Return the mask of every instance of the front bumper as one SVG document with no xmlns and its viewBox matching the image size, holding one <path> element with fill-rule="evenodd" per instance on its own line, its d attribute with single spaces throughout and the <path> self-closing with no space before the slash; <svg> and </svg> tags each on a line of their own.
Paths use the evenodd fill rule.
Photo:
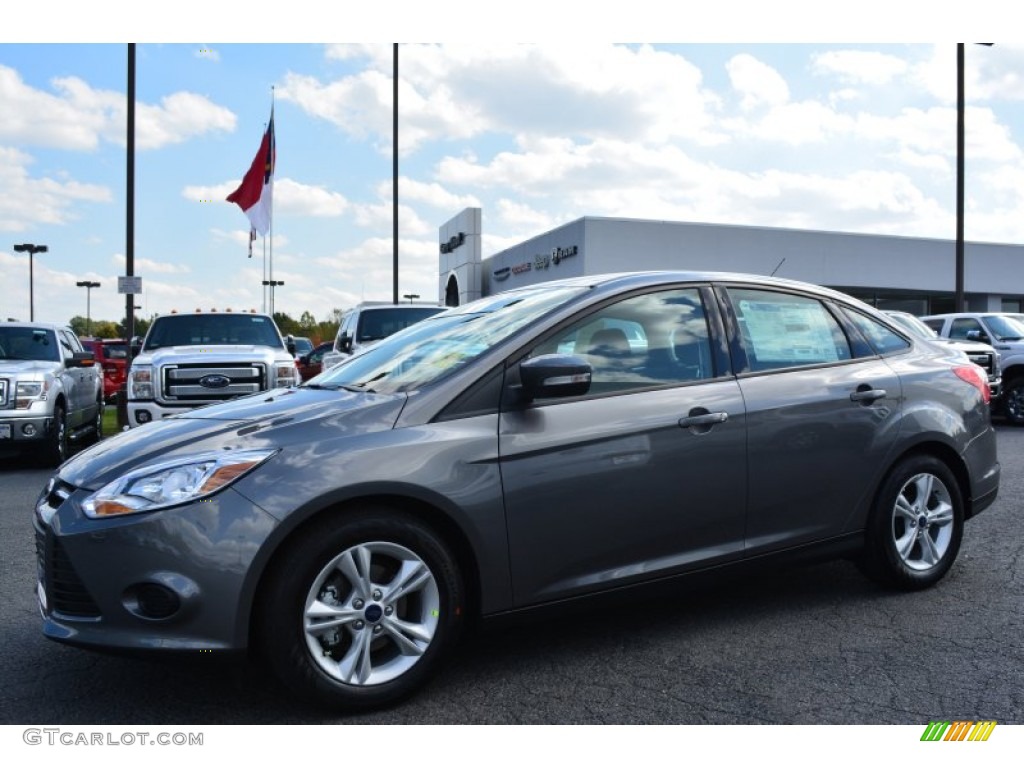
<svg viewBox="0 0 1024 768">
<path fill-rule="evenodd" d="M 57 483 L 38 500 L 34 517 L 38 568 L 37 595 L 45 637 L 74 645 L 124 651 L 168 650 L 191 651 L 243 650 L 246 646 L 248 609 L 243 602 L 246 580 L 255 556 L 277 522 L 256 505 L 229 488 L 210 499 L 165 510 L 102 520 L 87 519 L 79 506 L 90 492 Z"/>
<path fill-rule="evenodd" d="M 0 448 L 6 447 L 18 447 L 18 444 L 36 444 L 49 437 L 53 428 L 53 418 L 46 416 L 16 416 L 0 415 Z"/>
</svg>

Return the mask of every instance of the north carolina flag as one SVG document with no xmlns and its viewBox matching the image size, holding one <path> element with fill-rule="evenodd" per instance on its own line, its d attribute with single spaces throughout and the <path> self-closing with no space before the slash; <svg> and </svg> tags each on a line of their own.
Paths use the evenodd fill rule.
<svg viewBox="0 0 1024 768">
<path fill-rule="evenodd" d="M 250 167 L 238 188 L 225 199 L 238 205 L 249 219 L 253 230 L 264 236 L 269 232 L 271 223 L 273 178 L 276 155 L 274 131 L 274 118 L 272 109 L 270 120 L 259 149 Z"/>
</svg>

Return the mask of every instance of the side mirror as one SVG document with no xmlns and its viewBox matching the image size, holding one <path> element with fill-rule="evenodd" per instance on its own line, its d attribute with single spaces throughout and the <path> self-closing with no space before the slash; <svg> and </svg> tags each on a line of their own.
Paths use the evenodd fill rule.
<svg viewBox="0 0 1024 768">
<path fill-rule="evenodd" d="M 965 338 L 969 341 L 989 343 L 987 334 L 980 330 L 972 330 L 967 332 Z"/>
<path fill-rule="evenodd" d="M 524 360 L 519 367 L 520 377 L 523 395 L 528 400 L 562 397 L 570 397 L 584 395 L 589 391 L 592 377 L 592 368 L 586 361 L 576 356 L 556 354 L 550 354 Z"/>
<path fill-rule="evenodd" d="M 142 347 L 142 339 L 138 336 L 134 336 L 131 341 L 131 353 L 132 357 L 138 356 L 141 351 Z"/>
<path fill-rule="evenodd" d="M 351 353 L 352 349 L 352 339 L 347 333 L 342 335 L 339 339 L 339 351 L 346 353 Z"/>
<path fill-rule="evenodd" d="M 67 367 L 73 368 L 88 367 L 95 365 L 95 355 L 91 352 L 86 351 L 84 352 L 74 352 L 71 358 L 66 361 Z"/>
</svg>

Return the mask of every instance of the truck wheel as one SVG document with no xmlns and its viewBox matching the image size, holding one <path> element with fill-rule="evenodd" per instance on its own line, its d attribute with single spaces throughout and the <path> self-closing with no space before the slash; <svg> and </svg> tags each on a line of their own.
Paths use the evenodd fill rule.
<svg viewBox="0 0 1024 768">
<path fill-rule="evenodd" d="M 1008 382 L 1004 387 L 1002 395 L 1004 415 L 1009 423 L 1015 426 L 1024 426 L 1024 377 L 1016 377 Z"/>
<path fill-rule="evenodd" d="M 102 439 L 103 435 L 104 407 L 105 408 L 103 397 L 101 395 L 97 403 L 97 412 L 93 422 L 93 433 L 88 439 L 89 444 L 93 444 L 97 443 Z"/>
<path fill-rule="evenodd" d="M 883 482 L 868 520 L 865 550 L 859 564 L 866 575 L 883 585 L 906 590 L 916 590 L 929 587 L 938 582 L 950 568 L 957 556 L 962 538 L 964 508 L 957 480 L 945 463 L 932 456 L 918 455 L 908 457 L 895 466 Z"/>
<path fill-rule="evenodd" d="M 304 533 L 280 558 L 257 602 L 261 605 L 255 626 L 260 650 L 283 683 L 301 698 L 337 709 L 364 710 L 392 704 L 416 691 L 434 673 L 455 642 L 462 623 L 462 579 L 455 561 L 440 538 L 416 519 L 391 508 L 376 507 L 358 514 L 323 521 Z"/>
<path fill-rule="evenodd" d="M 42 451 L 41 461 L 46 466 L 57 466 L 64 462 L 68 455 L 68 433 L 66 413 L 63 404 L 57 403 L 54 408 L 52 432 L 47 436 L 45 446 Z"/>
</svg>

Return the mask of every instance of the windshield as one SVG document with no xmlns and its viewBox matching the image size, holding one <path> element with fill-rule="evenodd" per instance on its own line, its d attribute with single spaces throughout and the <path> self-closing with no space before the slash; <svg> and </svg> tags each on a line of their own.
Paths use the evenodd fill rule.
<svg viewBox="0 0 1024 768">
<path fill-rule="evenodd" d="M 27 327 L 6 327 L 0 329 L 0 359 L 15 360 L 60 361 L 60 354 L 55 335 L 52 330 Z"/>
<path fill-rule="evenodd" d="M 1024 338 L 1024 322 L 1017 320 L 1010 316 L 994 315 L 985 316 L 985 321 L 991 333 L 1000 341 L 1012 341 Z"/>
<path fill-rule="evenodd" d="M 165 347 L 195 345 L 256 345 L 283 348 L 283 342 L 273 321 L 267 316 L 253 315 L 204 314 L 200 315 L 168 315 L 156 319 L 146 338 L 144 349 L 148 351 Z"/>
<path fill-rule="evenodd" d="M 355 389 L 383 393 L 403 392 L 417 389 L 457 370 L 525 327 L 586 290 L 580 287 L 539 287 L 489 297 L 429 318 L 393 335 L 311 380 L 306 386 Z"/>
<path fill-rule="evenodd" d="M 360 314 L 356 336 L 357 342 L 361 344 L 385 338 L 409 326 L 443 311 L 443 307 L 404 307 L 400 305 L 386 308 L 364 309 Z"/>
</svg>

